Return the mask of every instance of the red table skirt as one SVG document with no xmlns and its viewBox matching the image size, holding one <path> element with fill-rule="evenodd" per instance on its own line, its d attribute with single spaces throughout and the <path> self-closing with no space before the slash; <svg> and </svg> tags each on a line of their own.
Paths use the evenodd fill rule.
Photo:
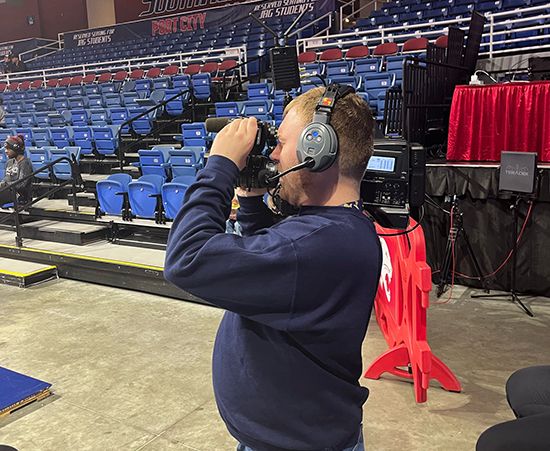
<svg viewBox="0 0 550 451">
<path fill-rule="evenodd" d="M 501 151 L 514 151 L 537 152 L 539 161 L 550 161 L 550 81 L 539 82 L 498 84 L 485 86 L 457 86 L 454 93 L 450 117 L 447 159 L 453 160 L 482 161 L 500 161 Z"/>
</svg>

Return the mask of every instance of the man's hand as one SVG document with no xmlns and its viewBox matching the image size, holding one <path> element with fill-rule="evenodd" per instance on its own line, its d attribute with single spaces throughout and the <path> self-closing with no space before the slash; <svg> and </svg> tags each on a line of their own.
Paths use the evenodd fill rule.
<svg viewBox="0 0 550 451">
<path fill-rule="evenodd" d="M 215 155 L 220 155 L 229 159 L 235 163 L 241 172 L 245 166 L 247 157 L 252 149 L 257 132 L 257 121 L 254 116 L 249 118 L 237 119 L 227 125 L 217 134 L 210 151 L 210 156 Z"/>
</svg>

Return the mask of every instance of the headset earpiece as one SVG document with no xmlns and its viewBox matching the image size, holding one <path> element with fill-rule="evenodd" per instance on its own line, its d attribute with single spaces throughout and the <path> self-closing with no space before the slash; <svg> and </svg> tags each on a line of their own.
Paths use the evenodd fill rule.
<svg viewBox="0 0 550 451">
<path fill-rule="evenodd" d="M 348 85 L 343 86 L 335 83 L 327 86 L 325 91 L 318 103 L 314 114 L 313 121 L 304 128 L 299 138 L 297 148 L 297 158 L 301 164 L 308 159 L 313 160 L 313 164 L 306 169 L 312 172 L 320 172 L 329 168 L 334 162 L 338 153 L 338 138 L 336 133 L 330 123 L 330 118 L 335 104 L 338 99 L 342 98 L 351 93 L 355 92 L 354 88 Z"/>
</svg>

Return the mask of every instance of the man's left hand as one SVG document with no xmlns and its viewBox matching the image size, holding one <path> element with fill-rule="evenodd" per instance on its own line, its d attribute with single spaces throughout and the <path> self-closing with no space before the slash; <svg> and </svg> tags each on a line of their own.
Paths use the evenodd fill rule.
<svg viewBox="0 0 550 451">
<path fill-rule="evenodd" d="M 235 163 L 240 171 L 245 167 L 247 157 L 252 149 L 258 129 L 257 121 L 255 117 L 237 119 L 225 126 L 217 135 L 210 151 L 210 156 L 215 155 L 220 155 L 229 159 Z"/>
</svg>

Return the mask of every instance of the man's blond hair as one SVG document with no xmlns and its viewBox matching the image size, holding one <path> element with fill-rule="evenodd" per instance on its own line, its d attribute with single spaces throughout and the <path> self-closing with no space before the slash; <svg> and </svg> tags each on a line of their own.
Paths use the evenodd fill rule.
<svg viewBox="0 0 550 451">
<path fill-rule="evenodd" d="M 339 151 L 337 159 L 340 174 L 346 177 L 361 180 L 363 176 L 368 162 L 373 153 L 374 133 L 374 123 L 372 113 L 367 103 L 358 94 L 350 94 L 337 101 L 330 119 L 330 124 L 334 129 L 338 137 Z M 285 116 L 290 109 L 296 109 L 306 125 L 312 121 L 316 105 L 326 89 L 319 87 L 310 90 L 294 99 L 285 109 Z"/>
</svg>

